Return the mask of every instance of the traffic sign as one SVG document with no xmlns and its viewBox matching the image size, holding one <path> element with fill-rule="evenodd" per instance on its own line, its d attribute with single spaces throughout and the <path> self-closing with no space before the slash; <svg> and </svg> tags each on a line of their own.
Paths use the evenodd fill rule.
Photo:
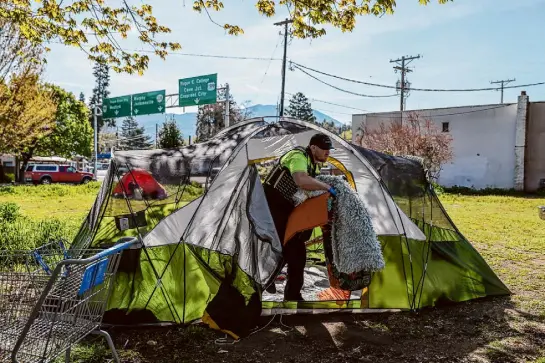
<svg viewBox="0 0 545 363">
<path fill-rule="evenodd" d="M 184 107 L 208 104 L 213 104 L 217 102 L 217 72 L 216 74 L 212 74 L 182 79 L 179 80 L 179 107 Z"/>
<path fill-rule="evenodd" d="M 102 114 L 103 112 L 103 118 L 106 119 L 121 117 L 126 117 L 131 116 L 131 96 L 119 96 L 121 97 L 105 98 L 103 101 Z"/>
<path fill-rule="evenodd" d="M 165 89 L 160 91 L 155 91 L 136 94 L 132 94 L 132 115 L 135 116 L 162 113 L 165 111 Z"/>
</svg>

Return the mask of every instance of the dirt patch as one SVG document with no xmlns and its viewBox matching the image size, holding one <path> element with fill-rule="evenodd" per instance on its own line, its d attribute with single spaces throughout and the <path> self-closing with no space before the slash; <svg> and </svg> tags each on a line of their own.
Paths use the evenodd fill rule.
<svg viewBox="0 0 545 363">
<path fill-rule="evenodd" d="M 225 340 L 225 334 L 214 331 L 204 326 L 175 327 L 136 329 L 114 329 L 110 331 L 125 363 L 160 362 L 200 362 L 205 363 L 228 362 L 292 362 L 297 363 L 348 362 L 524 362 L 537 359 L 545 353 L 541 350 L 545 345 L 545 318 L 517 310 L 509 297 L 491 299 L 483 299 L 449 306 L 427 309 L 411 313 L 303 315 L 276 317 L 272 322 L 270 317 L 263 317 L 260 326 L 265 328 L 234 344 L 230 338 Z"/>
<path fill-rule="evenodd" d="M 532 263 L 538 266 L 545 266 L 545 259 L 543 259 L 537 258 L 539 259 L 535 259 L 531 260 Z"/>
</svg>

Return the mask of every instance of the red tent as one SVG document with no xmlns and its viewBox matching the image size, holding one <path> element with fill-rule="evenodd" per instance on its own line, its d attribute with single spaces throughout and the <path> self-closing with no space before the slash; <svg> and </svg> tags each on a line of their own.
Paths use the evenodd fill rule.
<svg viewBox="0 0 545 363">
<path fill-rule="evenodd" d="M 155 179 L 149 172 L 143 169 L 132 169 L 124 175 L 114 188 L 113 192 L 113 196 L 122 196 L 124 191 L 128 197 L 134 196 L 136 188 L 140 188 L 143 197 L 147 199 L 163 199 L 167 197 L 167 193 L 164 187 L 159 183 Z"/>
</svg>

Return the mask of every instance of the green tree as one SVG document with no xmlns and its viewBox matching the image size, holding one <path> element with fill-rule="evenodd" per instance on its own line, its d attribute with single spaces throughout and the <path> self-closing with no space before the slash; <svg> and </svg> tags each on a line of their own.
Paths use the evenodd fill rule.
<svg viewBox="0 0 545 363">
<path fill-rule="evenodd" d="M 55 126 L 54 122 L 57 106 L 51 96 L 51 92 L 41 83 L 39 74 L 27 72 L 20 75 L 11 75 L 9 84 L 0 81 L 0 153 L 10 153 L 23 158 L 23 166 L 19 175 L 22 181 L 24 168 L 38 141 L 52 132 Z"/>
<path fill-rule="evenodd" d="M 90 114 L 89 119 L 90 125 L 94 128 L 93 110 L 95 106 L 103 103 L 103 99 L 108 97 L 110 93 L 108 89 L 110 80 L 109 72 L 109 68 L 107 65 L 97 62 L 96 62 L 93 68 L 93 75 L 95 78 L 95 87 L 93 88 L 92 95 L 89 101 Z M 100 132 L 104 124 L 104 119 L 99 114 L 97 117 L 97 132 Z M 108 126 L 115 126 L 116 121 L 113 119 L 108 121 Z"/>
<path fill-rule="evenodd" d="M 127 40 L 129 33 L 135 29 L 142 44 L 139 49 L 150 48 L 154 49 L 154 54 L 164 59 L 172 51 L 180 49 L 180 44 L 166 41 L 160 36 L 170 33 L 171 29 L 159 23 L 154 15 L 152 6 L 144 2 L 138 5 L 130 5 L 124 0 L 113 6 L 104 1 L 86 0 L 65 1 L 61 0 L 52 0 L 37 2 L 22 0 L 0 2 L 0 20 L 11 21 L 21 28 L 26 38 L 35 44 L 45 44 L 49 41 L 54 40 L 70 46 L 79 47 L 86 52 L 91 60 L 110 64 L 115 72 L 138 73 L 142 74 L 148 66 L 149 56 L 146 51 L 129 51 L 123 48 L 123 40 Z M 255 0 L 254 4 L 259 14 L 269 17 L 276 15 L 277 8 L 288 9 L 289 13 L 288 17 L 293 20 L 292 35 L 299 38 L 317 38 L 326 35 L 325 26 L 330 25 L 344 32 L 351 31 L 356 27 L 356 17 L 366 15 L 381 16 L 385 14 L 393 14 L 396 4 L 395 0 L 373 0 L 351 1 L 321 0 L 308 1 L 284 0 L 277 2 L 269 0 Z M 206 12 L 206 17 L 232 35 L 237 35 L 245 32 L 239 26 L 227 23 L 222 25 L 213 20 L 210 11 L 220 11 L 225 7 L 221 0 L 193 0 L 193 9 L 198 12 Z M 412 0 L 424 5 L 428 4 L 431 0 Z M 437 0 L 441 5 L 453 0 Z M 171 5 L 180 3 L 172 0 Z"/>
<path fill-rule="evenodd" d="M 26 39 L 16 24 L 3 18 L 1 14 L 2 4 L 0 6 L 0 153 L 11 153 L 19 157 L 35 136 L 49 133 L 53 119 L 54 105 L 40 80 L 43 69 L 43 47 L 38 44 L 33 44 Z M 4 180 L 4 168 L 0 164 L 0 181 Z"/>
<path fill-rule="evenodd" d="M 321 123 L 320 125 L 327 130 L 335 134 L 340 134 L 340 128 L 336 126 L 334 122 L 332 121 L 327 121 L 325 118 Z"/>
<path fill-rule="evenodd" d="M 70 158 L 76 155 L 87 156 L 91 156 L 93 140 L 93 132 L 91 127 L 87 121 L 89 116 L 89 110 L 85 104 L 77 99 L 74 94 L 54 85 L 48 83 L 47 87 L 51 92 L 52 98 L 57 106 L 54 125 L 51 133 L 44 137 L 40 138 L 37 142 L 33 151 L 35 155 L 48 156 L 58 156 Z"/>
<path fill-rule="evenodd" d="M 225 127 L 225 121 L 224 117 L 225 113 L 225 101 L 219 101 L 219 103 L 199 106 L 197 115 L 196 126 L 196 133 L 197 141 L 201 142 L 207 140 Z M 229 114 L 230 124 L 232 125 L 242 121 L 250 117 L 251 112 L 245 106 L 243 110 L 235 101 L 231 93 L 229 96 Z M 218 100 L 221 100 L 225 98 L 225 90 L 224 86 L 220 86 L 218 92 Z M 242 104 L 247 105 L 247 103 Z"/>
<path fill-rule="evenodd" d="M 108 130 L 109 129 L 103 129 L 98 135 L 98 148 L 99 152 L 109 152 L 113 147 L 114 149 L 117 145 L 117 132 L 113 132 Z"/>
<path fill-rule="evenodd" d="M 85 103 L 85 96 L 83 92 L 80 92 L 79 97 L 79 101 Z"/>
<path fill-rule="evenodd" d="M 311 104 L 306 96 L 300 92 L 295 93 L 290 100 L 289 106 L 286 110 L 286 114 L 295 118 L 305 121 L 315 123 L 317 118 L 314 116 Z"/>
<path fill-rule="evenodd" d="M 139 127 L 138 123 L 134 117 L 128 117 L 123 120 L 121 128 L 121 133 L 119 143 L 119 150 L 148 149 L 152 147 L 152 142 L 150 136 L 146 134 L 144 127 Z"/>
<path fill-rule="evenodd" d="M 178 127 L 175 120 L 169 120 L 165 121 L 158 133 L 158 147 L 165 149 L 173 148 L 177 148 L 184 145 L 184 141 L 182 132 Z"/>
<path fill-rule="evenodd" d="M 21 175 L 25 169 L 29 161 L 34 155 L 47 156 L 58 156 L 70 158 L 76 155 L 90 156 L 93 137 L 92 130 L 87 121 L 89 112 L 85 104 L 77 100 L 73 94 L 55 85 L 45 83 L 44 90 L 54 105 L 49 111 L 55 110 L 54 114 L 49 115 L 52 121 L 47 127 L 47 132 L 39 133 L 34 133 L 25 143 L 20 145 L 18 150 L 22 160 Z"/>
</svg>

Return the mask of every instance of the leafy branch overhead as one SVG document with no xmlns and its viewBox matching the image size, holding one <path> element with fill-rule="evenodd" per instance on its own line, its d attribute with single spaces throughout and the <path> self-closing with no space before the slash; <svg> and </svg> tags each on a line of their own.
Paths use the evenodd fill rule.
<svg viewBox="0 0 545 363">
<path fill-rule="evenodd" d="M 35 45 L 44 45 L 54 42 L 77 47 L 84 51 L 92 61 L 108 64 L 114 71 L 122 73 L 142 73 L 148 68 L 150 52 L 165 60 L 170 51 L 182 49 L 178 42 L 160 41 L 159 37 L 172 32 L 169 27 L 160 24 L 153 14 L 153 7 L 148 4 L 129 5 L 126 0 L 122 0 L 118 6 L 108 6 L 104 0 L 44 0 L 35 3 L 28 0 L 0 1 L 0 21 L 16 25 L 23 36 Z M 276 2 L 272 0 L 257 0 L 255 5 L 259 14 L 269 17 L 275 16 L 279 7 L 289 10 L 289 17 L 293 20 L 292 31 L 293 36 L 301 38 L 316 38 L 327 34 L 322 25 L 331 25 L 345 32 L 353 30 L 356 24 L 356 17 L 362 15 L 375 15 L 392 14 L 396 5 L 395 0 L 280 0 Z M 195 0 L 193 6 L 194 11 L 205 12 L 209 20 L 215 23 L 209 11 L 221 11 L 224 7 L 223 1 L 215 0 Z M 134 31 L 138 34 L 138 38 L 143 44 L 152 47 L 149 51 L 128 51 L 119 43 Z M 244 32 L 240 26 L 232 24 L 219 25 L 231 35 L 238 35 Z M 420 4 L 426 5 L 432 0 L 418 0 Z M 453 0 L 436 0 L 442 5 Z"/>
</svg>

